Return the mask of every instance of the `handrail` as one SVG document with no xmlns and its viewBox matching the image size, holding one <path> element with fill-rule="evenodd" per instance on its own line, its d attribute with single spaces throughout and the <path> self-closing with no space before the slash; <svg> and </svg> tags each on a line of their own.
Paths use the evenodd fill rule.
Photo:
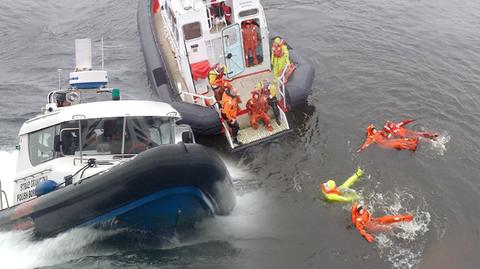
<svg viewBox="0 0 480 269">
<path fill-rule="evenodd" d="M 231 148 L 232 148 L 233 150 L 234 146 L 229 130 L 228 126 L 225 121 L 222 121 L 222 124 L 224 128 L 225 134 L 226 137 L 228 141 Z"/>
<path fill-rule="evenodd" d="M 286 102 L 285 89 L 285 82 L 284 84 L 286 72 L 288 68 L 291 64 L 289 64 L 285 66 L 282 72 L 281 76 L 278 77 L 277 80 L 280 85 L 279 90 L 280 94 L 282 97 L 285 109 L 287 106 Z"/>
<path fill-rule="evenodd" d="M 191 96 L 193 101 L 196 99 L 194 98 L 201 99 L 202 103 L 196 105 L 202 105 L 206 107 L 208 107 L 208 105 L 206 103 L 207 100 L 214 104 L 215 105 L 213 105 L 220 117 L 221 113 L 219 107 L 215 98 L 214 97 L 197 94 L 184 91 L 182 91 L 181 90 L 180 95 L 183 101 L 184 99 L 184 95 Z"/>
<path fill-rule="evenodd" d="M 0 210 L 3 210 L 3 200 L 2 195 L 5 196 L 5 200 L 7 205 L 6 209 L 7 208 L 11 207 L 9 205 L 8 198 L 6 193 L 2 188 L 1 183 L 1 179 L 0 182 Z"/>
<path fill-rule="evenodd" d="M 21 178 L 15 179 L 14 182 L 16 183 L 21 180 L 25 180 L 29 178 L 34 178 L 38 175 L 40 174 L 41 175 L 47 172 L 51 172 L 53 170 L 50 168 L 46 168 L 48 169 L 45 169 L 41 171 L 35 173 Z"/>
</svg>

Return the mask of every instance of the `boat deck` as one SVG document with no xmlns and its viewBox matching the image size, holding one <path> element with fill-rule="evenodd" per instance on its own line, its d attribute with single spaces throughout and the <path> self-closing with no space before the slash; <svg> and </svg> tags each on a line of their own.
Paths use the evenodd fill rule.
<svg viewBox="0 0 480 269">
<path fill-rule="evenodd" d="M 242 102 L 240 106 L 243 110 L 248 100 L 251 96 L 251 92 L 256 88 L 258 83 L 264 80 L 268 80 L 270 83 L 273 79 L 273 72 L 268 70 L 250 75 L 247 77 L 242 77 L 232 80 L 232 84 L 238 91 Z"/>
<path fill-rule="evenodd" d="M 248 144 L 262 139 L 278 133 L 285 130 L 288 130 L 286 124 L 283 124 L 279 125 L 276 123 L 274 118 L 272 118 L 271 125 L 273 129 L 271 132 L 266 129 L 262 121 L 259 122 L 259 126 L 256 130 L 249 126 L 241 129 L 239 131 L 237 139 L 242 143 L 244 144 Z"/>
</svg>

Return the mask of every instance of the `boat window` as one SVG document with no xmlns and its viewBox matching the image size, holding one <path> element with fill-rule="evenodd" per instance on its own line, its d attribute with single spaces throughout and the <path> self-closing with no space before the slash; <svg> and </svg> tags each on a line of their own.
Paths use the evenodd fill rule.
<svg viewBox="0 0 480 269">
<path fill-rule="evenodd" d="M 147 149 L 155 147 L 162 144 L 172 144 L 172 126 L 169 118 L 155 117 L 146 117 L 127 117 L 126 119 L 122 117 L 103 118 L 80 120 L 81 130 L 81 148 L 78 146 L 66 147 L 64 151 L 64 155 L 73 154 L 82 152 L 82 155 L 117 154 L 137 154 Z M 74 130 L 69 125 L 68 128 L 64 128 L 61 133 Z M 78 121 L 76 121 L 77 133 L 78 135 Z M 66 144 L 65 139 L 62 144 Z"/>
<path fill-rule="evenodd" d="M 137 154 L 147 149 L 155 147 L 162 144 L 172 144 L 171 125 L 169 118 L 155 117 L 151 117 L 129 117 L 126 119 L 125 154 Z"/>
<path fill-rule="evenodd" d="M 183 25 L 182 30 L 183 28 L 184 38 L 185 40 L 189 40 L 201 37 L 202 35 L 200 22 L 194 22 L 192 23 L 191 23 Z"/>
<path fill-rule="evenodd" d="M 246 10 L 239 12 L 239 17 L 241 18 L 257 14 L 258 13 L 258 9 L 257 8 Z"/>
<path fill-rule="evenodd" d="M 54 158 L 54 147 L 55 125 L 47 128 L 29 134 L 29 155 L 31 164 L 34 166 Z"/>
<path fill-rule="evenodd" d="M 79 134 L 79 125 L 78 120 L 74 121 L 71 121 L 62 123 L 61 126 L 60 131 L 61 153 L 64 155 L 74 155 L 77 150 L 79 150 L 80 135 Z"/>
<path fill-rule="evenodd" d="M 124 121 L 122 117 L 115 117 L 113 118 L 99 118 L 95 119 L 81 120 L 81 136 L 82 146 L 81 150 L 83 155 L 108 154 L 122 154 L 123 126 Z M 81 149 L 77 149 L 78 152 Z"/>
</svg>

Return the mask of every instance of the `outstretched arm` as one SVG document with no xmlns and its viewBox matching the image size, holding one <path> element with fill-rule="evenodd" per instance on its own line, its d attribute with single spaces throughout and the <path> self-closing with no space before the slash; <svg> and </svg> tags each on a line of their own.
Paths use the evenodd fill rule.
<svg viewBox="0 0 480 269">
<path fill-rule="evenodd" d="M 368 137 L 367 137 L 365 141 L 362 145 L 357 151 L 357 152 L 361 152 L 362 151 L 371 145 L 373 141 Z"/>
<path fill-rule="evenodd" d="M 355 200 L 355 197 L 349 197 L 343 196 L 336 194 L 330 193 L 332 194 L 325 194 L 325 196 L 326 200 L 330 201 L 343 202 L 351 202 Z"/>
<path fill-rule="evenodd" d="M 356 172 L 343 183 L 339 188 L 349 188 L 358 181 L 361 176 L 363 176 L 363 170 L 359 167 L 358 167 Z"/>
<path fill-rule="evenodd" d="M 374 237 L 370 234 L 368 233 L 364 230 L 362 225 L 356 223 L 355 225 L 360 234 L 370 243 L 372 243 L 374 241 Z"/>
<path fill-rule="evenodd" d="M 416 121 L 413 119 L 406 119 L 402 121 L 398 124 L 396 125 L 399 127 L 401 127 L 408 124 L 414 122 L 412 121 Z"/>
</svg>

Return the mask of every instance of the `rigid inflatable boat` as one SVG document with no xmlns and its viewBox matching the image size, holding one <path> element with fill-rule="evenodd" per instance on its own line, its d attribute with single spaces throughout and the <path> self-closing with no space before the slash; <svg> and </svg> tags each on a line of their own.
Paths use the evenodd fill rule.
<svg viewBox="0 0 480 269">
<path fill-rule="evenodd" d="M 252 90 L 262 81 L 273 82 L 274 74 L 271 64 L 272 39 L 276 37 L 269 32 L 263 8 L 258 0 L 187 0 L 183 1 L 167 0 L 140 0 L 138 11 L 138 27 L 148 76 L 152 89 L 157 92 L 161 101 L 169 103 L 182 114 L 182 122 L 190 125 L 195 133 L 203 135 L 215 135 L 224 133 L 232 150 L 238 147 L 233 141 L 227 125 L 222 117 L 218 102 L 208 80 L 208 72 L 218 63 L 227 67 L 227 78 L 238 91 L 243 102 L 237 115 L 237 121 L 241 127 L 237 139 L 244 145 L 265 141 L 289 131 L 290 127 L 285 113 L 305 104 L 310 94 L 314 77 L 314 68 L 289 45 L 290 60 L 296 71 L 287 79 L 287 67 L 280 71 L 281 75 L 275 81 L 278 91 L 276 95 L 278 108 L 280 113 L 276 121 L 272 121 L 272 130 L 267 131 L 262 128 L 255 130 L 251 128 L 245 106 Z M 254 48 L 254 63 L 249 59 L 252 53 L 246 52 L 242 33 L 247 23 L 253 23 L 257 33 L 255 37 L 258 41 Z M 273 106 L 268 113 L 273 117 Z"/>
<path fill-rule="evenodd" d="M 105 71 L 91 71 L 91 62 L 84 62 L 77 51 L 77 68 L 70 75 L 70 88 L 58 89 L 49 93 L 41 114 L 25 122 L 20 129 L 19 135 L 17 171 L 14 183 L 13 206 L 0 210 L 0 230 L 32 230 L 38 236 L 50 236 L 74 227 L 109 223 L 109 227 L 121 227 L 162 232 L 192 225 L 205 217 L 228 214 L 235 206 L 235 198 L 229 173 L 222 161 L 216 154 L 206 147 L 196 144 L 191 129 L 188 125 L 177 125 L 181 115 L 167 103 L 133 100 L 122 100 L 119 90 L 106 88 L 107 76 Z M 77 40 L 76 48 L 90 48 L 90 40 Z"/>
</svg>

